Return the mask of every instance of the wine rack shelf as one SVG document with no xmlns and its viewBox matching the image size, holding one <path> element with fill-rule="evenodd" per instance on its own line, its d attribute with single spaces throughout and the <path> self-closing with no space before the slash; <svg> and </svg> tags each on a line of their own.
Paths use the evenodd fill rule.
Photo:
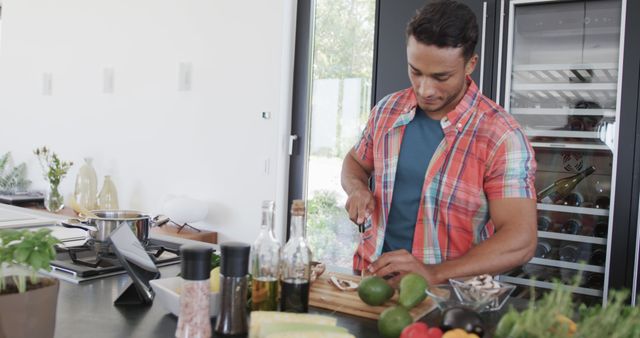
<svg viewBox="0 0 640 338">
<path fill-rule="evenodd" d="M 600 133 L 592 131 L 580 131 L 558 130 L 545 130 L 529 128 L 524 127 L 524 130 L 526 135 L 530 137 L 542 136 L 545 137 L 570 138 L 599 139 Z"/>
<path fill-rule="evenodd" d="M 540 82 L 545 83 L 554 82 L 566 83 L 571 81 L 592 82 L 604 82 L 613 83 L 617 82 L 618 74 L 618 67 L 617 63 L 592 63 L 588 64 L 522 64 L 513 66 L 513 73 L 515 78 L 527 82 Z"/>
<path fill-rule="evenodd" d="M 615 117 L 615 110 L 607 109 L 584 109 L 562 108 L 511 108 L 511 113 L 514 115 L 526 115 L 547 116 L 551 115 L 556 116 L 592 116 Z"/>
<path fill-rule="evenodd" d="M 535 148 L 555 148 L 562 149 L 585 150 L 606 150 L 610 151 L 612 150 L 609 145 L 603 144 L 595 144 L 573 143 L 569 143 L 547 142 L 529 142 Z"/>
<path fill-rule="evenodd" d="M 556 260 L 533 257 L 529 263 L 560 268 L 567 269 L 589 272 L 604 273 L 604 267 L 601 266 L 591 265 L 580 263 L 574 263 Z"/>
<path fill-rule="evenodd" d="M 508 276 L 500 276 L 500 280 L 506 282 L 526 286 L 532 286 L 540 288 L 549 289 L 556 289 L 556 284 L 549 282 L 533 280 L 525 278 Z M 585 295 L 598 297 L 602 297 L 603 294 L 601 290 L 581 287 L 572 288 L 574 293 L 576 293 Z"/>
<path fill-rule="evenodd" d="M 537 210 L 558 212 L 578 214 L 598 216 L 609 216 L 609 210 L 607 209 L 587 208 L 552 204 L 537 203 Z"/>
<path fill-rule="evenodd" d="M 542 231 L 538 231 L 538 238 L 554 239 L 558 240 L 578 242 L 594 244 L 603 245 L 607 244 L 606 238 L 595 237 L 578 235 L 568 234 L 553 232 Z"/>
</svg>

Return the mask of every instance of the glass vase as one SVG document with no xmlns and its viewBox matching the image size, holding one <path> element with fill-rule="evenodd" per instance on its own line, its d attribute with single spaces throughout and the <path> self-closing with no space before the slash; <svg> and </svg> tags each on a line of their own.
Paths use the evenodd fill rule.
<svg viewBox="0 0 640 338">
<path fill-rule="evenodd" d="M 112 180 L 110 175 L 105 175 L 104 180 L 103 187 L 98 195 L 97 200 L 98 208 L 101 210 L 115 210 L 119 208 L 119 206 L 116 187 Z"/>
<path fill-rule="evenodd" d="M 54 213 L 60 211 L 64 206 L 64 199 L 62 195 L 58 189 L 58 185 L 50 184 L 46 192 L 44 200 L 44 204 L 46 209 L 50 212 Z"/>
</svg>

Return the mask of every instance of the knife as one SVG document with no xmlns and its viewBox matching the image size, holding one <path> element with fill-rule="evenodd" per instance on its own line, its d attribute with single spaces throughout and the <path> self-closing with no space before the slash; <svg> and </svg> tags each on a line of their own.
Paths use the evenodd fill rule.
<svg viewBox="0 0 640 338">
<path fill-rule="evenodd" d="M 362 248 L 363 258 L 362 256 L 363 262 L 361 270 L 361 278 L 364 278 L 364 270 L 365 272 L 364 263 L 364 242 L 365 244 L 364 235 L 365 228 L 364 223 L 362 224 L 358 224 L 358 229 L 360 236 L 360 247 Z"/>
</svg>

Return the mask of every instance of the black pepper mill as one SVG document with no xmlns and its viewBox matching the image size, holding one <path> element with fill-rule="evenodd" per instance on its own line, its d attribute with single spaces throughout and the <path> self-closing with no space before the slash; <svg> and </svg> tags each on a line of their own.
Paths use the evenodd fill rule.
<svg viewBox="0 0 640 338">
<path fill-rule="evenodd" d="M 247 318 L 247 307 L 248 267 L 250 250 L 250 246 L 244 243 L 232 242 L 221 244 L 220 287 L 220 311 L 217 317 L 215 328 L 215 333 L 226 335 L 233 335 L 246 334 L 248 331 Z"/>
</svg>

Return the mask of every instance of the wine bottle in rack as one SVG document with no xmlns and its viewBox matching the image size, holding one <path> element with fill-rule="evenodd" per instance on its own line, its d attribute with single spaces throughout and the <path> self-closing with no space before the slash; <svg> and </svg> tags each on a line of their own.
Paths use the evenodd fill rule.
<svg viewBox="0 0 640 338">
<path fill-rule="evenodd" d="M 597 248 L 592 251 L 589 258 L 589 264 L 591 265 L 604 266 L 606 259 L 606 252 L 601 248 Z"/>
<path fill-rule="evenodd" d="M 537 222 L 539 232 L 540 231 L 552 231 L 553 224 L 551 219 L 547 216 L 539 216 Z"/>
<path fill-rule="evenodd" d="M 537 200 L 542 203 L 546 203 L 553 204 L 567 197 L 584 178 L 592 174 L 595 170 L 595 166 L 591 166 L 586 169 L 572 176 L 559 179 L 547 187 L 541 190 L 537 195 Z"/>
<path fill-rule="evenodd" d="M 565 205 L 579 207 L 584 203 L 584 197 L 578 192 L 572 192 L 564 198 L 564 200 L 563 204 Z"/>
<path fill-rule="evenodd" d="M 543 239 L 539 239 L 537 244 L 536 249 L 534 256 L 538 258 L 548 258 L 551 254 L 552 248 L 551 244 L 547 241 Z"/>
<path fill-rule="evenodd" d="M 558 251 L 559 259 L 566 262 L 575 263 L 579 260 L 581 253 L 581 249 L 577 243 L 568 243 L 561 246 Z"/>
<path fill-rule="evenodd" d="M 604 209 L 609 209 L 610 202 L 610 198 L 607 196 L 598 196 L 596 199 L 594 204 L 595 208 Z"/>
<path fill-rule="evenodd" d="M 570 234 L 576 235 L 581 233 L 582 228 L 582 224 L 579 220 L 575 219 L 569 219 L 569 220 L 562 224 L 562 226 L 560 230 L 561 233 Z"/>
<path fill-rule="evenodd" d="M 601 290 L 604 286 L 604 275 L 600 273 L 595 273 L 591 272 L 586 274 L 582 286 L 588 288 Z"/>
<path fill-rule="evenodd" d="M 592 235 L 595 237 L 606 238 L 608 233 L 608 222 L 605 220 L 601 220 L 603 221 L 598 221 L 595 226 L 594 226 Z"/>
</svg>

